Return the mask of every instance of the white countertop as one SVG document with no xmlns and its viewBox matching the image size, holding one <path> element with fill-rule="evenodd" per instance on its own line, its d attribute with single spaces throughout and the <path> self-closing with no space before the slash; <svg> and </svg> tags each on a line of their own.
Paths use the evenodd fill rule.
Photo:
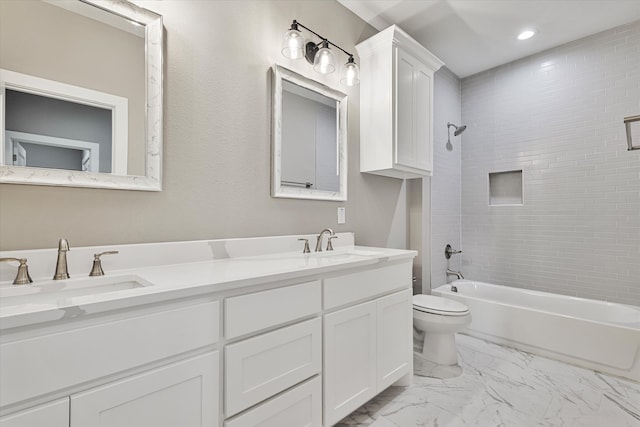
<svg viewBox="0 0 640 427">
<path fill-rule="evenodd" d="M 67 280 L 37 280 L 31 285 L 12 285 L 7 281 L 0 283 L 0 330 L 46 322 L 80 317 L 102 312 L 175 299 L 288 280 L 315 280 L 320 275 L 343 270 L 413 258 L 418 252 L 407 250 L 350 246 L 341 246 L 334 251 L 304 254 L 300 251 L 273 253 L 249 256 L 240 256 L 180 263 L 109 270 L 105 276 L 93 278 L 75 276 Z M 136 280 L 148 286 L 99 293 L 69 296 L 69 289 L 86 286 L 90 288 L 102 283 L 123 282 L 131 279 Z"/>
</svg>

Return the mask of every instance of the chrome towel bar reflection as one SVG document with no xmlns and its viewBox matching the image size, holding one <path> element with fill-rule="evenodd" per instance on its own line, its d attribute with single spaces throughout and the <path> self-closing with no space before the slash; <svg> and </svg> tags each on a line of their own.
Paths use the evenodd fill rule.
<svg viewBox="0 0 640 427">
<path fill-rule="evenodd" d="M 632 133 L 631 122 L 640 122 L 640 115 L 635 116 L 625 117 L 624 120 L 625 127 L 628 147 L 628 151 L 635 150 L 640 150 L 640 145 L 634 146 L 632 142 Z M 640 128 L 640 126 L 637 127 Z"/>
<path fill-rule="evenodd" d="M 309 188 L 313 187 L 313 183 L 307 182 L 301 182 L 287 181 L 281 180 L 282 185 L 299 186 Z"/>
</svg>

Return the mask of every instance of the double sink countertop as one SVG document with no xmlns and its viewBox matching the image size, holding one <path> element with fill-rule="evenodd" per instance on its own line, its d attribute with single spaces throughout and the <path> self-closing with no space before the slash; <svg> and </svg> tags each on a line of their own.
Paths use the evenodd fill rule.
<svg viewBox="0 0 640 427">
<path fill-rule="evenodd" d="M 16 267 L 1 270 L 0 295 L 0 330 L 54 321 L 76 318 L 113 310 L 271 283 L 282 283 L 295 280 L 299 281 L 316 280 L 321 275 L 412 258 L 418 254 L 414 251 L 395 249 L 355 246 L 353 233 L 339 233 L 334 251 L 313 252 L 305 254 L 300 250 L 288 250 L 300 246 L 299 236 L 284 236 L 257 238 L 201 241 L 77 248 L 75 253 L 81 253 L 86 260 L 93 252 L 108 250 L 120 250 L 120 254 L 104 260 L 106 275 L 98 277 L 88 277 L 79 264 L 70 267 L 71 279 L 55 281 L 44 275 L 46 268 L 34 269 L 34 283 L 27 285 L 11 285 Z M 26 257 L 30 266 L 39 261 L 55 258 L 55 250 L 1 252 L 0 256 Z M 74 256 L 74 248 L 67 255 Z M 194 260 L 189 262 L 189 254 Z"/>
</svg>

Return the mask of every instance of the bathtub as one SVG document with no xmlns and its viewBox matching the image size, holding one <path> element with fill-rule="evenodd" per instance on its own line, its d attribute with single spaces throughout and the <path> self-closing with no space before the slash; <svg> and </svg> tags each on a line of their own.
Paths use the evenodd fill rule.
<svg viewBox="0 0 640 427">
<path fill-rule="evenodd" d="M 468 328 L 462 332 L 489 341 L 594 370 L 640 381 L 640 307 L 509 287 L 467 280 L 458 280 L 452 283 L 457 287 L 458 293 L 451 292 L 451 285 L 444 285 L 432 290 L 432 294 L 460 301 L 468 306 L 472 315 L 472 321 Z"/>
</svg>

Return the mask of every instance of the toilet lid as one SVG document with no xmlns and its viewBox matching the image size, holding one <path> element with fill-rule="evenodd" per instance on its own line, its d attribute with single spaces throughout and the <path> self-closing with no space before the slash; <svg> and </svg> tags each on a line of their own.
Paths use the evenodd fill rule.
<svg viewBox="0 0 640 427">
<path fill-rule="evenodd" d="M 467 306 L 460 302 L 451 299 L 430 295 L 413 295 L 413 308 L 422 312 L 445 315 L 451 315 L 451 316 L 468 314 L 469 311 Z"/>
</svg>

